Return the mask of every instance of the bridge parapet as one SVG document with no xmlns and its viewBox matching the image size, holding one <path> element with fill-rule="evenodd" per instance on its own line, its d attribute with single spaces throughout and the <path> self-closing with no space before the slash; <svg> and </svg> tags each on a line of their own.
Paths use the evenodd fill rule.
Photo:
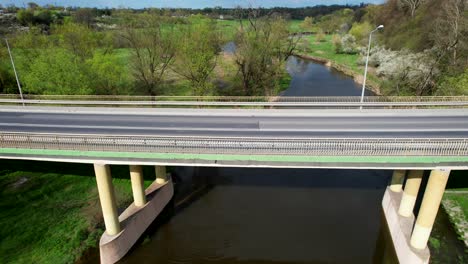
<svg viewBox="0 0 468 264">
<path fill-rule="evenodd" d="M 25 95 L 25 101 L 21 100 L 17 95 L 4 94 L 0 96 L 0 104 L 11 105 L 19 105 L 25 103 L 25 105 L 86 106 L 104 106 L 149 107 L 178 107 L 182 106 L 189 107 L 228 107 L 257 108 L 261 107 L 284 108 L 292 107 L 296 108 L 300 107 L 311 108 L 358 108 L 362 106 L 366 108 L 464 108 L 468 107 L 468 96 L 425 96 L 421 97 L 411 96 L 371 96 L 365 97 L 363 103 L 360 102 L 360 97 L 353 96 L 321 97 L 308 97 L 276 96 L 272 97 L 260 96 L 143 96 L 83 95 Z"/>
</svg>

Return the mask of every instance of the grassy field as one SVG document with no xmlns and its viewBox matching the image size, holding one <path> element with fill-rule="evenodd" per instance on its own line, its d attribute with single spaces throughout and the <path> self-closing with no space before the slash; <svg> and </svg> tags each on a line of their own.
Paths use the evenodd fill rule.
<svg viewBox="0 0 468 264">
<path fill-rule="evenodd" d="M 96 247 L 104 228 L 97 190 L 92 165 L 85 165 L 75 164 L 71 166 L 65 163 L 25 162 L 2 160 L 0 164 L 0 209 L 2 213 L 0 219 L 0 263 L 74 263 L 89 247 Z M 127 166 L 116 166 L 111 168 L 119 208 L 126 208 L 132 201 L 131 188 Z M 153 168 L 145 168 L 146 176 L 153 177 L 147 172 Z M 144 184 L 149 185 L 152 180 L 147 180 Z"/>
</svg>

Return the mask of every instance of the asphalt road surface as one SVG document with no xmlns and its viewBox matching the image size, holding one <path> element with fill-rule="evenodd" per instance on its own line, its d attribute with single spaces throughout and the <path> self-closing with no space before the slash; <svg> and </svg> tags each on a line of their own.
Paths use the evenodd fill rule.
<svg viewBox="0 0 468 264">
<path fill-rule="evenodd" d="M 442 110 L 413 109 L 407 110 L 367 110 L 361 111 L 352 109 L 332 110 L 288 109 L 192 109 L 182 108 L 170 109 L 76 108 L 54 107 L 28 107 L 24 108 L 0 107 L 0 132 L 14 132 L 80 134 L 121 135 L 175 136 L 232 137 L 242 137 L 309 138 L 468 138 L 468 111 L 464 109 Z"/>
</svg>

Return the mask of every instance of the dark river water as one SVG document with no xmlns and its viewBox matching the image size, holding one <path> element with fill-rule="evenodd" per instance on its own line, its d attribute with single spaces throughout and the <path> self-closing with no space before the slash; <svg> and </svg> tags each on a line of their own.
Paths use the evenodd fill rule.
<svg viewBox="0 0 468 264">
<path fill-rule="evenodd" d="M 159 218 L 145 237 L 120 263 L 200 263 L 239 264 L 256 263 L 265 264 L 294 263 L 380 263 L 375 259 L 381 254 L 377 242 L 381 233 L 381 199 L 392 172 L 376 170 L 285 169 L 209 168 L 177 167 L 171 172 L 176 183 L 174 202 L 164 215 Z M 360 95 L 360 86 L 355 84 L 351 78 L 318 64 L 293 57 L 289 60 L 287 68 L 292 77 L 291 86 L 283 95 L 306 96 L 321 96 Z"/>
</svg>

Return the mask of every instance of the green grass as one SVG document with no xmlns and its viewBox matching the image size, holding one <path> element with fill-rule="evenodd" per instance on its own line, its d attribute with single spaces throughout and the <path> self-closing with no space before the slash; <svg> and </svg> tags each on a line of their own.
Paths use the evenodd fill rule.
<svg viewBox="0 0 468 264">
<path fill-rule="evenodd" d="M 88 248 L 97 246 L 100 237 L 104 229 L 92 165 L 72 165 L 55 163 L 24 161 L 15 161 L 1 160 L 0 165 L 0 213 L 0 263 L 74 263 Z M 129 168 L 118 166 L 112 168 L 112 172 L 121 177 L 113 179 L 119 208 L 124 208 L 132 202 L 130 180 L 125 175 Z M 151 182 L 147 180 L 146 185 Z"/>
<path fill-rule="evenodd" d="M 460 241 L 465 241 L 465 236 L 468 232 L 468 188 L 458 188 L 454 189 L 447 190 L 444 194 L 442 202 L 443 206 L 449 217 L 449 219 L 456 232 Z"/>
<path fill-rule="evenodd" d="M 468 188 L 459 188 L 457 189 L 452 189 L 445 193 L 444 195 L 444 199 L 448 199 L 454 202 L 461 208 L 466 219 L 468 219 Z M 450 192 L 450 191 L 454 191 L 455 192 Z"/>
<path fill-rule="evenodd" d="M 362 70 L 362 66 L 358 65 L 358 61 L 360 57 L 358 54 L 336 54 L 334 46 L 332 43 L 332 35 L 326 35 L 324 41 L 320 42 L 316 41 L 316 35 L 311 35 L 305 37 L 309 43 L 310 50 L 307 55 L 310 55 L 327 59 L 346 66 L 355 71 L 358 72 Z"/>
<path fill-rule="evenodd" d="M 289 23 L 289 30 L 292 32 L 301 32 L 306 31 L 300 26 L 303 21 L 304 20 L 290 20 Z"/>
</svg>

